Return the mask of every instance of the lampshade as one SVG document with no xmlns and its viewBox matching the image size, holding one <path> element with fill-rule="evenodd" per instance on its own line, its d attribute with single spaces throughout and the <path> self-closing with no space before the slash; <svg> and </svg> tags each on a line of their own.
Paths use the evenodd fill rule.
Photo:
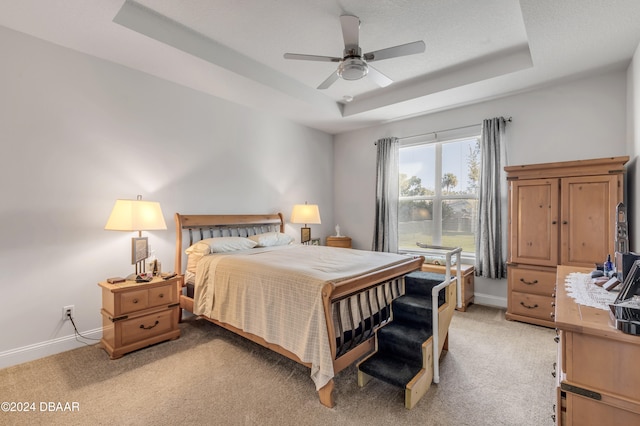
<svg viewBox="0 0 640 426">
<path fill-rule="evenodd" d="M 104 230 L 131 231 L 166 230 L 167 228 L 159 202 L 149 201 L 143 201 L 139 195 L 137 200 L 129 200 L 117 199 Z"/>
<path fill-rule="evenodd" d="M 290 222 L 297 224 L 321 224 L 321 220 L 318 205 L 312 204 L 300 204 L 298 205 L 294 205 L 291 216 Z"/>
</svg>

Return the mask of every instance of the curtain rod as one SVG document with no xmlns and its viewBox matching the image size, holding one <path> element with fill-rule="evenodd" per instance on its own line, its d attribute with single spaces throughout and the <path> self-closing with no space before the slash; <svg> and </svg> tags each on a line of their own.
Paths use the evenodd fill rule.
<svg viewBox="0 0 640 426">
<path fill-rule="evenodd" d="M 433 134 L 436 135 L 439 133 L 450 131 L 463 129 L 481 125 L 481 123 L 477 124 L 475 124 L 463 126 L 460 127 L 441 130 L 420 134 L 398 138 L 398 140 L 410 139 L 413 138 L 425 136 Z M 505 120 L 505 122 L 512 122 L 512 117 L 507 118 L 501 117 L 499 117 Z M 374 141 L 374 145 L 376 144 Z"/>
</svg>

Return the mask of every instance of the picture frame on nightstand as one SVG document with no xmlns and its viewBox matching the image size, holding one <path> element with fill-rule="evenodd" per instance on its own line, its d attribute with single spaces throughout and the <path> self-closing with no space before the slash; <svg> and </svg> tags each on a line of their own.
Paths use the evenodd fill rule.
<svg viewBox="0 0 640 426">
<path fill-rule="evenodd" d="M 311 245 L 314 245 L 319 246 L 320 244 L 320 238 L 314 238 L 312 239 L 311 240 Z"/>
</svg>

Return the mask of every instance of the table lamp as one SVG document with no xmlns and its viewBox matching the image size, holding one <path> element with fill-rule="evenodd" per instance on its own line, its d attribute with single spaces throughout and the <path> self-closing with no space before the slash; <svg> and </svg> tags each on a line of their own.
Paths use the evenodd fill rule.
<svg viewBox="0 0 640 426">
<path fill-rule="evenodd" d="M 136 200 L 117 199 L 104 229 L 110 230 L 134 232 L 138 231 L 138 237 L 132 237 L 132 265 L 135 265 L 135 275 L 145 273 L 145 259 L 149 256 L 148 243 L 148 239 L 142 236 L 142 231 L 159 230 L 166 230 L 167 228 L 159 202 L 149 201 L 143 201 L 139 194 Z"/>
<path fill-rule="evenodd" d="M 318 205 L 312 204 L 307 204 L 305 201 L 305 204 L 294 205 L 291 216 L 290 222 L 296 224 L 305 224 L 301 229 L 301 243 L 308 243 L 311 239 L 311 231 L 307 224 L 321 224 L 321 220 Z"/>
</svg>

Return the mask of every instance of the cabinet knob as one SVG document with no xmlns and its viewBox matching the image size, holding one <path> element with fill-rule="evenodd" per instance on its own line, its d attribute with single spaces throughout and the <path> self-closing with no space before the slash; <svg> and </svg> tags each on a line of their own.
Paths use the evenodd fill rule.
<svg viewBox="0 0 640 426">
<path fill-rule="evenodd" d="M 557 224 L 557 220 L 556 222 L 555 220 L 551 222 L 553 225 Z"/>
<path fill-rule="evenodd" d="M 164 296 L 163 292 L 162 294 L 161 292 L 159 295 L 159 298 L 163 298 Z"/>
<path fill-rule="evenodd" d="M 555 313 L 553 312 L 551 312 L 550 315 L 551 318 L 554 318 L 555 317 Z"/>
<path fill-rule="evenodd" d="M 135 304 L 139 303 L 138 302 L 138 299 L 136 299 L 138 298 L 134 299 L 131 301 Z"/>
<path fill-rule="evenodd" d="M 565 220 L 561 223 L 564 224 L 566 225 L 567 223 L 568 225 L 568 221 Z"/>
</svg>

